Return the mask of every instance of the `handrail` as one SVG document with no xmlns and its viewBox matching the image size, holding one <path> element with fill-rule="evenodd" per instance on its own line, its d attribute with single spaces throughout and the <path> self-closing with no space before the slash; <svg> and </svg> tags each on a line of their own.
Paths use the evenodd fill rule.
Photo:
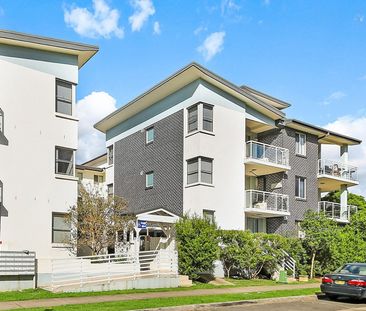
<svg viewBox="0 0 366 311">
<path fill-rule="evenodd" d="M 345 220 L 349 221 L 352 214 L 358 210 L 358 207 L 354 205 L 347 205 L 347 209 L 343 211 L 342 212 L 341 204 L 336 202 L 323 201 L 319 201 L 321 202 L 318 202 L 318 213 L 322 212 L 326 216 L 329 218 L 334 219 Z"/>
<path fill-rule="evenodd" d="M 319 159 L 318 162 L 318 174 L 321 175 L 328 175 L 336 177 L 350 180 L 354 181 L 358 181 L 358 175 L 357 173 L 358 169 L 356 166 L 350 165 L 350 164 L 332 160 L 324 159 Z"/>
<path fill-rule="evenodd" d="M 289 150 L 285 148 L 267 144 L 260 142 L 251 140 L 246 142 L 246 157 L 254 159 L 268 162 L 280 165 L 289 166 Z"/>
<path fill-rule="evenodd" d="M 288 212 L 289 208 L 289 197 L 288 195 L 271 192 L 250 189 L 246 191 L 246 208 L 252 208 L 284 212 Z"/>
</svg>

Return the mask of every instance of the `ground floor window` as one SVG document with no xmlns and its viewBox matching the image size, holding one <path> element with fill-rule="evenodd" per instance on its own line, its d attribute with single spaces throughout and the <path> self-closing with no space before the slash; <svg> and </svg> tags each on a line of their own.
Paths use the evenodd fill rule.
<svg viewBox="0 0 366 311">
<path fill-rule="evenodd" d="M 246 230 L 248 230 L 252 232 L 252 233 L 265 232 L 266 232 L 266 219 L 264 218 L 253 218 L 247 217 L 246 220 Z"/>
<path fill-rule="evenodd" d="M 52 213 L 52 243 L 68 243 L 70 242 L 71 234 L 71 228 L 70 224 L 67 220 L 67 214 L 65 213 Z"/>
<path fill-rule="evenodd" d="M 207 219 L 212 225 L 215 221 L 215 211 L 211 210 L 203 210 L 203 218 Z"/>
</svg>

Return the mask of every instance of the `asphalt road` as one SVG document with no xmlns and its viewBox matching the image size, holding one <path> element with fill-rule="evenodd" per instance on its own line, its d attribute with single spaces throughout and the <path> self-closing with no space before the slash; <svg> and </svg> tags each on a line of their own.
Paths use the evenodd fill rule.
<svg viewBox="0 0 366 311">
<path fill-rule="evenodd" d="M 246 304 L 241 305 L 212 308 L 209 310 L 222 311 L 261 311 L 265 310 L 272 311 L 338 311 L 342 310 L 353 311 L 366 311 L 366 301 L 360 302 L 347 299 L 340 299 L 336 301 L 331 301 L 322 296 L 318 298 L 314 296 L 309 297 L 273 300 L 269 300 L 264 302 L 253 302 Z"/>
</svg>

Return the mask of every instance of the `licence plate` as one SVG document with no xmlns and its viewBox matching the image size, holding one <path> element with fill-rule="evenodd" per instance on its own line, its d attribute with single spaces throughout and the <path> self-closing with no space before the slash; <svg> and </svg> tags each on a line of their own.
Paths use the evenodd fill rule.
<svg viewBox="0 0 366 311">
<path fill-rule="evenodd" d="M 339 280 L 335 280 L 334 283 L 338 285 L 344 285 L 345 283 L 345 281 Z"/>
</svg>

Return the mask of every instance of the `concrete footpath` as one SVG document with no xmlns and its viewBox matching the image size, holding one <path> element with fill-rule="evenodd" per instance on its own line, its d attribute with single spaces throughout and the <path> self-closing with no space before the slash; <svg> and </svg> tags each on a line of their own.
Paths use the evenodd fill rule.
<svg viewBox="0 0 366 311">
<path fill-rule="evenodd" d="M 304 289 L 307 288 L 319 288 L 319 283 L 315 283 L 311 284 L 289 285 L 265 286 L 237 287 L 210 289 L 204 289 L 162 292 L 154 292 L 130 294 L 124 294 L 83 297 L 59 298 L 18 301 L 0 302 L 0 310 L 10 310 L 24 308 L 35 308 L 39 307 L 46 308 L 64 305 L 97 303 L 136 300 L 141 300 L 157 298 L 188 297 L 186 296 L 199 296 L 242 293 L 263 292 L 279 290 Z"/>
</svg>

